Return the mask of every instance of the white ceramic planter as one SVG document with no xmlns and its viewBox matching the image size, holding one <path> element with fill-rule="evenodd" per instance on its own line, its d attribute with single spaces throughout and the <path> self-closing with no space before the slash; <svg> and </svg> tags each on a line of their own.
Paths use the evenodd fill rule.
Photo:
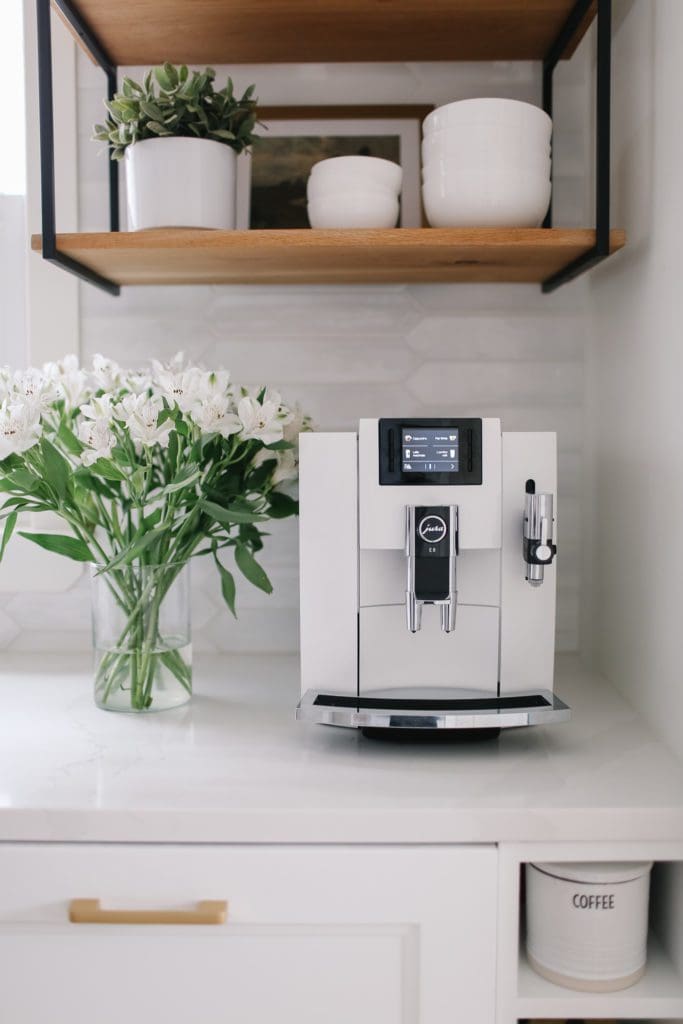
<svg viewBox="0 0 683 1024">
<path fill-rule="evenodd" d="M 144 140 L 128 147 L 125 153 L 128 225 L 130 231 L 154 228 L 200 228 L 235 229 L 236 152 L 228 146 L 212 140 L 174 137 Z"/>
<path fill-rule="evenodd" d="M 526 870 L 527 894 L 527 952 L 530 964 L 537 972 L 555 983 L 576 990 L 599 992 L 615 991 L 632 985 L 642 977 L 646 965 L 650 863 L 528 864 Z"/>
</svg>

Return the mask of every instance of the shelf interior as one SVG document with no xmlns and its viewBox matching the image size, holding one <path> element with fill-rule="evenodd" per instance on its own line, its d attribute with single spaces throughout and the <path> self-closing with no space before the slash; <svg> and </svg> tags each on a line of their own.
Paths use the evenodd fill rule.
<svg viewBox="0 0 683 1024">
<path fill-rule="evenodd" d="M 450 283 L 540 283 L 592 248 L 596 233 L 589 229 L 417 229 L 375 230 L 269 230 L 223 231 L 164 229 L 137 232 L 58 234 L 58 251 L 119 285 L 168 284 L 249 284 Z M 625 244 L 625 232 L 616 230 L 611 233 L 611 247 L 613 252 Z M 33 236 L 32 249 L 41 251 L 41 236 Z"/>
<path fill-rule="evenodd" d="M 529 965 L 523 943 L 520 947 L 517 1010 L 518 1018 L 541 1019 L 617 1018 L 635 1020 L 643 1018 L 683 1018 L 683 981 L 672 962 L 656 938 L 649 936 L 647 969 L 643 978 L 630 988 L 610 993 L 594 993 L 578 992 L 558 986 L 538 975 Z"/>
<path fill-rule="evenodd" d="M 314 0 L 116 0 L 75 0 L 72 5 L 116 65 L 149 65 L 168 61 L 196 64 L 293 62 L 475 60 L 541 60 L 547 53 L 574 7 L 574 0 L 429 0 L 349 0 L 334 4 Z M 591 4 L 565 56 L 570 55 L 595 15 L 596 2 Z"/>
</svg>

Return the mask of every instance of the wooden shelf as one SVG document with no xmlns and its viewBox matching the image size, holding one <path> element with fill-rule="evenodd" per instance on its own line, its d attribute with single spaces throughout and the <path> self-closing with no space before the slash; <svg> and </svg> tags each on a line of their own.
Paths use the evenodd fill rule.
<svg viewBox="0 0 683 1024">
<path fill-rule="evenodd" d="M 586 229 L 421 229 L 361 230 L 269 230 L 223 231 L 163 229 L 138 232 L 61 234 L 57 240 L 58 250 L 119 285 L 186 284 L 407 283 L 446 282 L 541 282 L 590 249 L 595 240 L 595 231 Z M 625 245 L 624 231 L 611 231 L 612 251 Z M 32 237 L 32 249 L 41 252 L 41 235 Z"/>
<path fill-rule="evenodd" d="M 545 56 L 573 8 L 574 0 L 384 0 L 158 0 L 75 0 L 74 6 L 116 65 L 149 65 L 168 61 L 194 64 L 294 62 L 460 60 L 539 60 Z M 574 46 L 583 35 L 595 12 L 593 4 L 574 41 Z"/>
<path fill-rule="evenodd" d="M 633 1019 L 673 1019 L 683 1017 L 683 981 L 669 958 L 655 938 L 651 936 L 648 951 L 648 964 L 644 977 L 632 987 L 616 992 L 595 994 L 575 991 L 555 985 L 538 975 L 529 965 L 526 956 L 522 952 L 519 968 L 519 992 L 516 1009 L 516 1016 L 527 1019 L 584 1019 L 588 1018 Z"/>
</svg>

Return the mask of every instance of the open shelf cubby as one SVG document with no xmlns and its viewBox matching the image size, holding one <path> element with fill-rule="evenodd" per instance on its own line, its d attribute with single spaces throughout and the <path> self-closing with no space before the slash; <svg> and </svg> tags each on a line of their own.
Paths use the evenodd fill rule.
<svg viewBox="0 0 683 1024">
<path fill-rule="evenodd" d="M 506 848 L 501 859 L 501 887 L 506 894 L 501 902 L 499 966 L 500 997 L 497 1024 L 516 1024 L 520 1021 L 530 1022 L 627 1021 L 680 1023 L 683 1018 L 683 849 L 680 844 L 639 842 L 624 844 L 531 844 Z M 551 860 L 557 862 L 654 860 L 651 883 L 647 968 L 643 978 L 631 987 L 611 993 L 582 992 L 554 984 L 536 973 L 527 961 L 524 929 L 523 874 L 526 863 Z"/>
</svg>

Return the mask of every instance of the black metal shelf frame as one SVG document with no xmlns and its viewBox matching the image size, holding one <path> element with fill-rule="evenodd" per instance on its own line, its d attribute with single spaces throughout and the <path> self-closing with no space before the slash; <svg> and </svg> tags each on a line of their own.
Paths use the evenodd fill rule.
<svg viewBox="0 0 683 1024">
<path fill-rule="evenodd" d="M 571 13 L 543 61 L 543 109 L 552 117 L 554 71 L 593 7 L 597 7 L 596 128 L 595 151 L 595 207 L 596 241 L 592 248 L 542 283 L 543 292 L 550 292 L 595 266 L 610 254 L 610 132 L 611 80 L 611 0 L 576 0 Z M 42 220 L 42 257 L 112 295 L 120 295 L 120 286 L 59 251 L 56 242 L 53 75 L 50 11 L 52 4 L 58 8 L 94 61 L 106 74 L 108 99 L 112 99 L 117 88 L 117 68 L 105 49 L 70 0 L 36 0 L 37 23 Z M 118 163 L 109 160 L 109 211 L 111 232 L 119 231 L 119 192 Z M 543 227 L 552 227 L 552 199 Z"/>
</svg>

